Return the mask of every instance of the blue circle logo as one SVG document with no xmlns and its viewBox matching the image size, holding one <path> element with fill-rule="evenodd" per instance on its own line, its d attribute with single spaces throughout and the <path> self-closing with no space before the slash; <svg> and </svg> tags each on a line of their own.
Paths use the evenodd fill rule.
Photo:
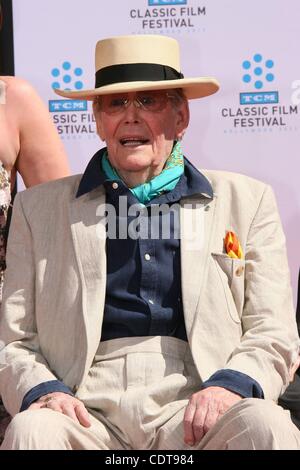
<svg viewBox="0 0 300 470">
<path fill-rule="evenodd" d="M 264 85 L 264 81 L 270 83 L 274 81 L 275 77 L 274 73 L 271 72 L 274 66 L 274 61 L 270 59 L 265 60 L 261 54 L 257 53 L 253 55 L 252 60 L 244 60 L 242 63 L 243 74 L 242 78 L 243 82 L 247 84 L 252 83 L 256 90 L 261 90 Z"/>
<path fill-rule="evenodd" d="M 60 67 L 56 67 L 51 70 L 51 75 L 53 80 L 51 85 L 53 89 L 62 89 L 65 91 L 75 90 L 79 90 L 83 89 L 84 85 L 82 79 L 83 73 L 83 69 L 77 66 L 73 68 L 71 62 L 65 60 Z"/>
</svg>

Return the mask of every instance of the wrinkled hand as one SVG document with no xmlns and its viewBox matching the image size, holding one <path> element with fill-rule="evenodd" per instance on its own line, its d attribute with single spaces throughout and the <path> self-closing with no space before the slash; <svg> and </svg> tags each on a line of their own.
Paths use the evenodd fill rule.
<svg viewBox="0 0 300 470">
<path fill-rule="evenodd" d="M 43 408 L 47 408 L 69 416 L 71 419 L 85 427 L 90 427 L 91 425 L 88 412 L 85 407 L 83 403 L 79 400 L 72 396 L 61 392 L 53 392 L 55 393 L 50 393 L 41 397 L 36 401 L 30 405 L 28 409 L 31 410 Z"/>
<path fill-rule="evenodd" d="M 184 442 L 188 445 L 192 446 L 200 442 L 203 437 L 214 425 L 217 421 L 229 408 L 243 398 L 239 395 L 224 388 L 212 386 L 202 390 L 192 395 L 186 408 L 184 418 Z"/>
</svg>

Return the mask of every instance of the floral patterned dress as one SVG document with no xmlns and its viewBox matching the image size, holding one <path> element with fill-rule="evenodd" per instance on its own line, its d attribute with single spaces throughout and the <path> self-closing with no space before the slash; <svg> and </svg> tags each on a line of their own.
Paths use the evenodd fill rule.
<svg viewBox="0 0 300 470">
<path fill-rule="evenodd" d="M 6 263 L 5 264 L 7 229 L 7 219 L 8 211 L 10 204 L 11 200 L 10 181 L 10 175 L 5 169 L 1 163 L 0 165 L 0 302 L 2 299 L 2 294 L 3 280 Z"/>
<path fill-rule="evenodd" d="M 0 304 L 2 299 L 2 293 L 4 273 L 6 266 L 5 258 L 6 252 L 7 230 L 7 220 L 8 212 L 11 201 L 10 179 L 10 175 L 5 169 L 0 162 Z M 0 398 L 0 445 L 3 439 L 5 430 L 10 420 L 10 418 L 4 408 Z"/>
</svg>

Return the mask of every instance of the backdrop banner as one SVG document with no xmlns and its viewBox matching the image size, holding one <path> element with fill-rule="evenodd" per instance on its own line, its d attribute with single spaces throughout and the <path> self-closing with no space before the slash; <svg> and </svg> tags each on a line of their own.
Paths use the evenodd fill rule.
<svg viewBox="0 0 300 470">
<path fill-rule="evenodd" d="M 15 57 L 15 74 L 31 81 L 46 102 L 60 136 L 64 142 L 74 173 L 82 172 L 89 159 L 102 144 L 97 136 L 90 102 L 59 99 L 52 88 L 78 90 L 94 86 L 94 50 L 97 40 L 110 36 L 125 34 L 165 34 L 180 40 L 183 73 L 189 77 L 203 75 L 218 77 L 221 85 L 220 91 L 212 97 L 191 101 L 191 123 L 183 142 L 184 154 L 200 168 L 218 169 L 243 173 L 271 184 L 275 192 L 286 235 L 293 284 L 296 298 L 297 275 L 300 264 L 300 192 L 299 188 L 300 162 L 298 151 L 300 132 L 300 73 L 298 60 L 300 33 L 300 0 L 253 0 L 249 3 L 238 0 L 88 0 L 84 3 L 80 0 L 13 0 Z"/>
</svg>

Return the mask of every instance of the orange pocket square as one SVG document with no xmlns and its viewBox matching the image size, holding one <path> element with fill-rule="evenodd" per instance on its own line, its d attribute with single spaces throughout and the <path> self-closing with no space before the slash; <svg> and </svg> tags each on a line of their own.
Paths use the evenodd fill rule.
<svg viewBox="0 0 300 470">
<path fill-rule="evenodd" d="M 225 250 L 229 257 L 237 259 L 242 259 L 243 257 L 243 253 L 239 240 L 237 236 L 234 232 L 230 231 L 228 232 L 227 232 L 224 240 Z"/>
</svg>

